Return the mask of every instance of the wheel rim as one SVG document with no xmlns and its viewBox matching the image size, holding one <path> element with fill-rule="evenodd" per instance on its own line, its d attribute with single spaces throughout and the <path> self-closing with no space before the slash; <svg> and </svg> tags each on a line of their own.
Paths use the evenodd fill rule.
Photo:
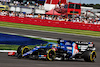
<svg viewBox="0 0 100 67">
<path fill-rule="evenodd" d="M 22 55 L 30 50 L 29 49 L 26 45 L 22 50 L 21 54 L 22 52 Z"/>
<path fill-rule="evenodd" d="M 96 52 L 94 51 L 92 51 L 90 57 L 90 59 L 93 63 L 95 61 L 96 57 Z"/>
<path fill-rule="evenodd" d="M 54 60 L 55 56 L 56 58 L 56 54 L 55 51 L 51 49 L 52 50 L 49 50 L 47 55 L 47 59 L 51 61 Z"/>
<path fill-rule="evenodd" d="M 49 53 L 49 58 L 52 59 L 53 59 L 55 54 L 53 53 L 55 52 L 51 51 Z"/>
<path fill-rule="evenodd" d="M 29 51 L 28 47 L 27 49 L 26 47 L 23 52 L 23 54 Z"/>
</svg>

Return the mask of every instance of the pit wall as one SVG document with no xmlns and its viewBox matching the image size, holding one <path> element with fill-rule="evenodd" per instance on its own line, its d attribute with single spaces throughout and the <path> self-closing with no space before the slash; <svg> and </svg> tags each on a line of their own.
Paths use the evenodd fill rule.
<svg viewBox="0 0 100 67">
<path fill-rule="evenodd" d="M 59 21 L 49 20 L 40 19 L 32 18 L 24 18 L 14 17 L 4 16 L 0 16 L 0 21 L 8 22 L 17 23 L 27 24 L 34 25 L 47 26 L 54 27 L 67 28 L 74 29 L 85 30 L 96 31 L 100 31 L 100 25 L 90 24 L 81 23 L 75 22 L 74 23 L 72 22 Z"/>
</svg>

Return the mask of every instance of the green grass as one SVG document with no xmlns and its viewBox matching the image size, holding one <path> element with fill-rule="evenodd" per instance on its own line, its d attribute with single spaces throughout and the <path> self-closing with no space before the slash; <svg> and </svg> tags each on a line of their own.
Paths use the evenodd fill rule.
<svg viewBox="0 0 100 67">
<path fill-rule="evenodd" d="M 40 26 L 34 25 L 22 24 L 16 23 L 4 22 L 0 22 L 0 26 L 8 27 L 19 28 L 24 29 L 37 30 L 49 31 L 56 32 L 65 33 L 78 34 L 85 35 L 96 36 L 100 36 L 100 32 L 96 31 L 80 30 L 74 29 L 62 28 L 54 27 Z"/>
<path fill-rule="evenodd" d="M 19 45 L 7 45 L 3 44 L 5 45 L 1 44 L 0 45 L 0 50 L 17 50 L 18 46 Z"/>
</svg>

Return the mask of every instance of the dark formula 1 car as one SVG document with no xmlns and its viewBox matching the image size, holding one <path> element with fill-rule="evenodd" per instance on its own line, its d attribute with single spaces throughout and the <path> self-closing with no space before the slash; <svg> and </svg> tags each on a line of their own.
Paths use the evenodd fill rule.
<svg viewBox="0 0 100 67">
<path fill-rule="evenodd" d="M 65 60 L 76 59 L 84 59 L 86 61 L 90 62 L 94 62 L 96 58 L 96 54 L 95 50 L 96 50 L 94 46 L 93 42 L 88 42 L 90 43 L 86 42 L 80 41 L 75 42 L 77 41 L 63 40 L 59 39 L 57 42 L 59 43 L 50 43 L 52 42 L 49 43 L 45 46 L 38 46 L 32 49 L 30 49 L 26 46 L 20 46 L 17 51 L 17 57 L 20 58 L 24 58 L 22 57 L 26 58 L 39 59 L 41 58 L 52 61 L 53 59 L 54 61 L 56 57 L 61 58 L 61 60 Z"/>
</svg>

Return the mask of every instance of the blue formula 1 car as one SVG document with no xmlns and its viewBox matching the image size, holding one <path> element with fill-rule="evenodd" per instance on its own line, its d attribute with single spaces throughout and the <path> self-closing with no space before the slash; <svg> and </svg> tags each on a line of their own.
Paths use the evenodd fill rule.
<svg viewBox="0 0 100 67">
<path fill-rule="evenodd" d="M 19 46 L 17 52 L 17 57 L 20 58 L 28 58 L 37 59 L 41 58 L 51 61 L 56 59 L 54 58 L 61 58 L 61 60 L 65 60 L 76 59 L 84 59 L 86 61 L 90 62 L 94 62 L 96 58 L 96 54 L 95 50 L 96 50 L 94 46 L 93 42 L 88 42 L 90 43 L 86 42 L 80 41 L 75 42 L 77 41 L 63 40 L 59 39 L 57 42 L 59 43 L 50 43 L 52 42 L 49 43 L 45 46 L 38 46 L 32 49 L 28 49 L 30 48 L 26 46 Z"/>
</svg>

